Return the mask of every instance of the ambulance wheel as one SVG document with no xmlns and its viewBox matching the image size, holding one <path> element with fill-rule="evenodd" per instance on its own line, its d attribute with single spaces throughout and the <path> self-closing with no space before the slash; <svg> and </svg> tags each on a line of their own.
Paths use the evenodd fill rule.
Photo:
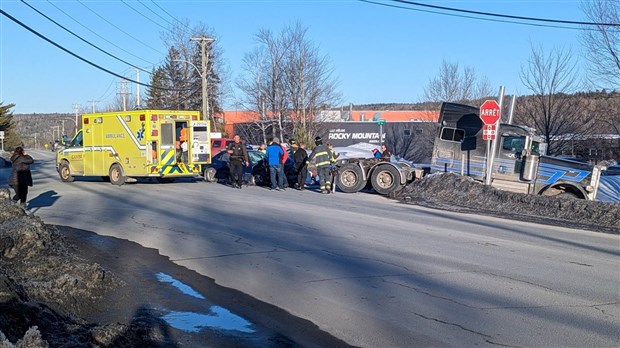
<svg viewBox="0 0 620 348">
<path fill-rule="evenodd" d="M 204 180 L 208 182 L 215 182 L 217 181 L 216 176 L 216 169 L 212 167 L 209 167 L 204 170 Z"/>
<path fill-rule="evenodd" d="M 363 179 L 363 174 L 362 170 L 358 165 L 354 164 L 347 164 L 339 168 L 338 173 L 338 177 L 337 186 L 342 192 L 349 193 L 354 193 L 360 191 L 364 187 L 365 183 Z"/>
<path fill-rule="evenodd" d="M 371 176 L 371 180 L 372 186 L 375 191 L 380 194 L 386 195 L 402 187 L 400 183 L 400 173 L 398 169 L 390 165 L 384 165 L 375 168 Z"/>
<path fill-rule="evenodd" d="M 123 172 L 122 167 L 118 164 L 114 164 L 110 167 L 109 174 L 110 182 L 114 185 L 123 185 L 125 182 L 126 178 L 123 174 Z"/>
<path fill-rule="evenodd" d="M 69 163 L 65 161 L 63 161 L 59 166 L 58 170 L 60 178 L 62 182 L 73 182 L 75 178 L 71 174 Z"/>
</svg>

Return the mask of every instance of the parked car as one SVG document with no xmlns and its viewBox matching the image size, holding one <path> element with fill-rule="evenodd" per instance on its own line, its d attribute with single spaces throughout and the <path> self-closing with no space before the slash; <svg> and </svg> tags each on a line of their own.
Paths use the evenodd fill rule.
<svg viewBox="0 0 620 348">
<path fill-rule="evenodd" d="M 620 164 L 615 164 L 617 165 L 614 165 L 607 167 L 607 169 L 600 174 L 605 175 L 620 175 Z"/>
<path fill-rule="evenodd" d="M 243 174 L 243 183 L 251 185 L 266 186 L 270 186 L 270 179 L 269 168 L 265 154 L 259 151 L 251 150 L 247 150 L 250 162 L 249 166 L 244 167 Z M 219 153 L 212 158 L 212 163 L 206 166 L 204 173 L 204 180 L 210 182 L 223 182 L 228 183 L 230 180 L 230 171 L 229 167 L 230 155 L 225 151 Z M 291 155 L 285 164 L 285 173 L 289 185 L 293 186 L 296 181 L 297 172 Z"/>
<path fill-rule="evenodd" d="M 265 180 L 268 180 L 268 169 L 266 165 L 265 154 L 258 151 L 250 150 L 248 153 L 250 164 L 249 166 L 244 166 L 243 173 L 244 178 L 243 180 L 245 184 L 256 185 L 264 185 Z M 207 165 L 204 171 L 204 179 L 209 182 L 224 182 L 228 183 L 230 178 L 230 171 L 229 167 L 230 155 L 226 151 L 221 151 L 212 158 L 211 164 Z"/>
</svg>

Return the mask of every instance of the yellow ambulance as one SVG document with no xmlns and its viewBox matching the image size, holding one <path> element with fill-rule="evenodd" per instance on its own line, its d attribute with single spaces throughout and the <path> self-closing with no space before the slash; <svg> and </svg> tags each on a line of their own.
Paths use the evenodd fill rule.
<svg viewBox="0 0 620 348">
<path fill-rule="evenodd" d="M 200 119 L 199 111 L 147 110 L 128 111 L 86 114 L 82 115 L 82 128 L 74 137 L 71 142 L 57 152 L 56 166 L 61 180 L 65 182 L 71 182 L 77 177 L 101 177 L 115 185 L 120 185 L 130 182 L 136 182 L 138 178 L 155 178 L 161 182 L 171 182 L 177 178 L 202 176 L 203 167 L 211 162 L 209 121 Z"/>
</svg>

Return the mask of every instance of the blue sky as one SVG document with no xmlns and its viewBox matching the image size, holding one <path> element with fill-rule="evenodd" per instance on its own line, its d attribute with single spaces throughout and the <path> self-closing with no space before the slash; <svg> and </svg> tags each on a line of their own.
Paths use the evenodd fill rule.
<svg viewBox="0 0 620 348">
<path fill-rule="evenodd" d="M 299 22 L 309 28 L 309 38 L 331 59 L 344 103 L 419 102 L 429 79 L 437 75 L 443 60 L 475 68 L 479 75 L 487 76 L 495 91 L 503 84 L 508 95 L 528 93 L 519 80 L 520 67 L 526 62 L 533 44 L 548 49 L 562 47 L 571 48 L 578 62 L 582 56 L 578 30 L 548 28 L 470 19 L 380 6 L 352 0 L 348 1 L 261 1 L 153 0 L 176 18 L 189 20 L 192 25 L 202 22 L 215 31 L 233 80 L 237 78 L 243 57 L 254 45 L 253 36 L 261 27 L 277 31 L 288 24 Z M 118 89 L 118 79 L 78 60 L 34 35 L 0 14 L 0 102 L 16 104 L 14 113 L 72 112 L 72 103 L 81 104 L 84 109 L 90 109 L 90 100 L 98 100 L 98 106 L 112 104 Z M 160 38 L 163 29 L 136 13 L 120 0 L 80 0 L 87 6 L 151 48 L 131 38 L 95 15 L 76 0 L 27 0 L 30 5 L 101 48 L 131 63 L 151 71 L 152 66 L 145 61 L 157 64 L 163 61 L 166 50 Z M 50 39 L 81 56 L 119 74 L 135 79 L 134 70 L 94 49 L 65 32 L 17 0 L 0 0 L 1 9 Z M 465 1 L 423 1 L 434 5 L 523 16 L 578 20 L 584 20 L 577 0 Z M 165 22 L 148 10 L 145 6 L 170 20 L 151 0 L 124 0 L 130 5 L 165 26 Z M 136 58 L 96 36 L 55 8 L 50 2 L 101 36 L 141 59 Z M 148 83 L 149 76 L 141 72 L 140 80 Z M 228 106 L 232 108 L 233 94 Z"/>
</svg>

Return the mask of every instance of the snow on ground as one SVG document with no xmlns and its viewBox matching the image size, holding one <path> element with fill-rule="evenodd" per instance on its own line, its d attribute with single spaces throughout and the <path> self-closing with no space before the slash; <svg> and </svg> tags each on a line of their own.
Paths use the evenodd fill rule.
<svg viewBox="0 0 620 348">
<path fill-rule="evenodd" d="M 608 175 L 601 177 L 601 181 L 598 192 L 596 198 L 597 201 L 620 202 L 620 175 Z"/>
</svg>

